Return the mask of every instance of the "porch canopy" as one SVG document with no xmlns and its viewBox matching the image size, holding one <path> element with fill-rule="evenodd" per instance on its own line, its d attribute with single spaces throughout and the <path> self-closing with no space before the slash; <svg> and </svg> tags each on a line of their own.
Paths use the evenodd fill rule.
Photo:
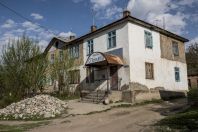
<svg viewBox="0 0 198 132">
<path fill-rule="evenodd" d="M 124 65 L 123 60 L 119 57 L 115 55 L 104 53 L 99 52 L 95 52 L 91 54 L 88 58 L 85 64 L 85 66 L 100 66 L 115 65 L 120 65 L 120 66 Z"/>
</svg>

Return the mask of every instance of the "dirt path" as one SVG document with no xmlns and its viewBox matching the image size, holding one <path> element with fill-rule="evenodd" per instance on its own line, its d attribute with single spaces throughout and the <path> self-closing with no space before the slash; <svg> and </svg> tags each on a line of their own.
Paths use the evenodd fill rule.
<svg viewBox="0 0 198 132">
<path fill-rule="evenodd" d="M 42 126 L 42 127 L 31 130 L 31 132 L 137 132 L 141 131 L 145 132 L 149 131 L 153 131 L 152 126 L 156 122 L 164 117 L 164 115 L 173 113 L 178 110 L 179 110 L 184 106 L 186 105 L 186 102 L 183 100 L 176 101 L 167 103 L 157 104 L 150 104 L 142 106 L 138 106 L 126 108 L 115 108 L 106 112 L 88 115 L 81 115 L 59 119 L 53 120 L 53 122 L 46 126 Z"/>
</svg>

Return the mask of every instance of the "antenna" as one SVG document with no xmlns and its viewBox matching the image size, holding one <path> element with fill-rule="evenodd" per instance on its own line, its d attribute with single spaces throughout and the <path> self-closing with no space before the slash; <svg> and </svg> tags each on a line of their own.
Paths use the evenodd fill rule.
<svg viewBox="0 0 198 132">
<path fill-rule="evenodd" d="M 126 4 L 124 6 L 123 11 L 127 10 L 129 1 L 130 0 L 126 0 Z"/>
<path fill-rule="evenodd" d="M 91 9 L 92 15 L 92 24 L 94 27 L 95 23 L 95 14 L 96 14 L 94 9 L 93 8 Z"/>
<path fill-rule="evenodd" d="M 165 16 L 163 16 L 163 29 L 166 29 L 166 25 Z"/>
</svg>

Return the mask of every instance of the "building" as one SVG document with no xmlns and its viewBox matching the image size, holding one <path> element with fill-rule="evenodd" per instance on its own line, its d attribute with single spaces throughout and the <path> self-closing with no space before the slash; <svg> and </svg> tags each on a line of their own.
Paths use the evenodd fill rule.
<svg viewBox="0 0 198 132">
<path fill-rule="evenodd" d="M 141 100 L 159 97 L 159 91 L 188 91 L 187 70 L 185 55 L 185 47 L 184 43 L 189 40 L 163 29 L 138 19 L 131 16 L 129 11 L 123 11 L 123 18 L 120 19 L 99 29 L 95 26 L 91 26 L 91 32 L 78 38 L 71 37 L 67 40 L 60 38 L 53 38 L 45 51 L 49 53 L 49 58 L 52 62 L 57 54 L 60 56 L 65 49 L 69 50 L 70 57 L 76 58 L 77 66 L 74 72 L 78 77 L 71 81 L 71 86 L 74 90 L 76 86 L 80 86 L 82 94 L 90 98 L 84 98 L 94 100 L 93 96 L 97 96 L 97 100 L 103 100 L 107 96 L 114 101 L 122 99 L 127 100 Z M 100 95 L 104 93 L 105 96 Z"/>
<path fill-rule="evenodd" d="M 198 71 L 190 69 L 188 71 L 188 85 L 189 89 L 194 88 L 198 88 Z"/>
</svg>

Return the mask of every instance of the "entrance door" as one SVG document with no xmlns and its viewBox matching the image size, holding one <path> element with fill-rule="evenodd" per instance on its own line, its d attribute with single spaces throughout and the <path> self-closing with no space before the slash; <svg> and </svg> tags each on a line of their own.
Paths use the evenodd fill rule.
<svg viewBox="0 0 198 132">
<path fill-rule="evenodd" d="M 116 66 L 111 66 L 110 69 L 110 78 L 111 76 L 110 85 L 111 90 L 118 90 L 118 71 L 117 73 L 118 67 Z"/>
</svg>

